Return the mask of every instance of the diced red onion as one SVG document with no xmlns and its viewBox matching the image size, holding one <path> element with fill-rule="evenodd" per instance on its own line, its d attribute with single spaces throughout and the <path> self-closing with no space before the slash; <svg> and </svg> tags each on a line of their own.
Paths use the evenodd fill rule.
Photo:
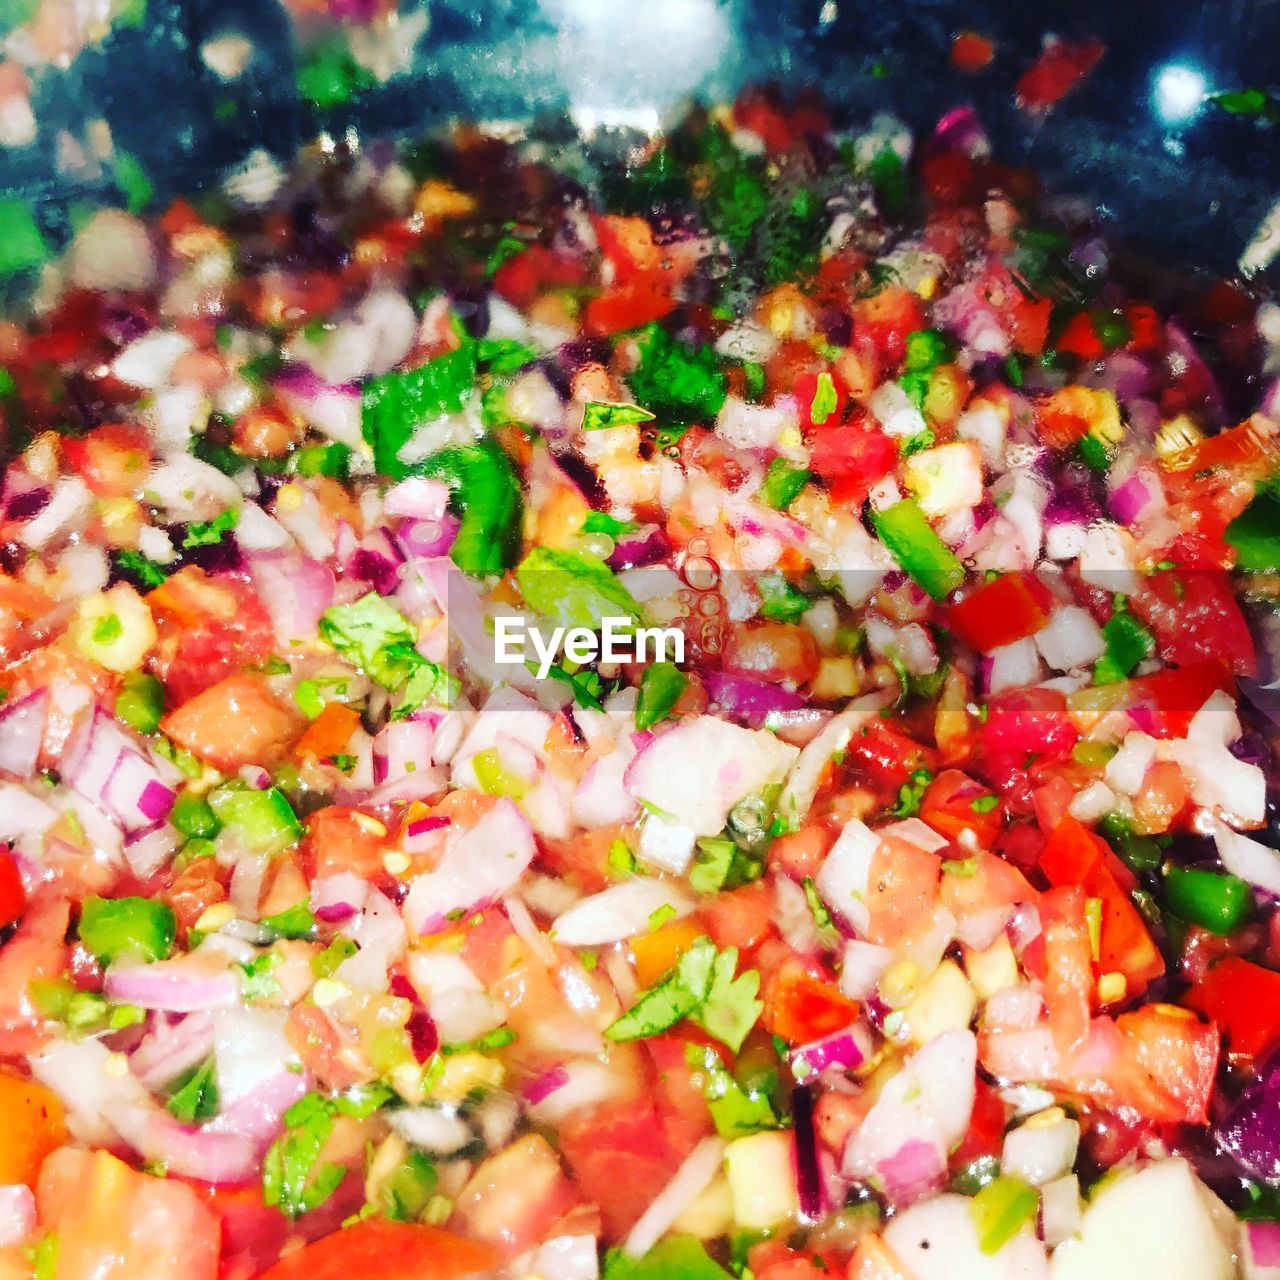
<svg viewBox="0 0 1280 1280">
<path fill-rule="evenodd" d="M 1254 1221 L 1246 1224 L 1246 1237 L 1249 1256 L 1254 1266 L 1280 1269 L 1280 1223 L 1274 1222 Z"/>
<path fill-rule="evenodd" d="M 893 1155 L 879 1163 L 878 1168 L 888 1197 L 897 1204 L 910 1203 L 937 1188 L 941 1183 L 946 1168 L 934 1144 L 917 1138 L 910 1138 Z"/>
<path fill-rule="evenodd" d="M 208 1058 L 212 1054 L 214 1025 L 209 1012 L 199 1012 L 171 1018 L 162 1015 L 154 1018 L 150 1030 L 129 1054 L 130 1070 L 147 1089 L 155 1091 Z"/>
<path fill-rule="evenodd" d="M 521 1092 L 528 1103 L 535 1105 L 543 1101 L 553 1093 L 570 1082 L 570 1074 L 564 1066 L 558 1066 L 532 1079 Z"/>
<path fill-rule="evenodd" d="M 1280 897 L 1280 852 L 1220 823 L 1214 828 L 1214 837 L 1221 863 L 1226 870 L 1271 895 Z"/>
<path fill-rule="evenodd" d="M 846 943 L 840 971 L 840 988 L 843 994 L 857 1000 L 865 1000 L 875 993 L 880 979 L 893 960 L 893 953 L 887 948 L 854 938 Z"/>
<path fill-rule="evenodd" d="M 143 880 L 150 879 L 175 852 L 181 843 L 180 834 L 170 824 L 160 824 L 150 829 L 133 833 L 124 844 L 124 856 L 134 874 Z"/>
<path fill-rule="evenodd" d="M 645 525 L 631 533 L 620 535 L 608 560 L 610 567 L 618 571 L 648 566 L 664 559 L 671 550 L 671 544 L 662 528 L 657 525 Z"/>
<path fill-rule="evenodd" d="M 445 832 L 451 824 L 451 819 L 442 815 L 433 815 L 411 821 L 405 829 L 402 839 L 402 849 L 408 854 L 419 854 L 437 846 L 444 837 Z"/>
<path fill-rule="evenodd" d="M 200 957 L 185 956 L 151 964 L 109 968 L 105 976 L 104 989 L 108 997 L 119 1002 L 175 1013 L 191 1013 L 235 1006 L 239 999 L 238 987 L 230 970 L 211 971 Z"/>
<path fill-rule="evenodd" d="M 1017 907 L 1009 923 L 1009 934 L 1011 943 L 1016 953 L 1020 955 L 1040 934 L 1042 930 L 1039 912 L 1034 904 L 1024 903 Z"/>
<path fill-rule="evenodd" d="M 818 1146 L 814 1114 L 814 1101 L 812 1091 L 801 1083 L 792 1090 L 791 1099 L 794 1141 L 793 1149 L 797 1196 L 801 1214 L 815 1224 L 825 1213 L 825 1183 L 819 1165 Z"/>
<path fill-rule="evenodd" d="M 316 879 L 311 886 L 311 909 L 318 918 L 327 922 L 336 923 L 350 918 L 363 909 L 369 893 L 369 884 L 351 872 L 340 872 Z"/>
<path fill-rule="evenodd" d="M 751 728 L 758 729 L 764 726 L 771 715 L 795 712 L 804 708 L 805 700 L 798 694 L 787 690 L 779 685 L 750 677 L 725 672 L 709 671 L 702 676 L 712 703 L 727 714 L 741 721 Z"/>
<path fill-rule="evenodd" d="M 410 777 L 419 771 L 431 769 L 434 732 L 429 722 L 406 720 L 391 721 L 375 736 L 372 755 L 374 782 L 379 785 Z"/>
<path fill-rule="evenodd" d="M 456 539 L 460 526 L 460 521 L 450 513 L 444 512 L 436 518 L 410 520 L 401 526 L 396 536 L 409 557 L 430 558 L 447 555 Z"/>
<path fill-rule="evenodd" d="M 404 916 L 413 933 L 419 934 L 440 929 L 454 910 L 468 911 L 498 898 L 514 887 L 532 861 L 536 850 L 533 832 L 526 818 L 511 800 L 504 798 L 470 830 L 462 833 L 445 854 L 437 869 L 415 879 L 404 904 Z"/>
<path fill-rule="evenodd" d="M 847 1069 L 858 1067 L 866 1058 L 865 1049 L 859 1045 L 855 1027 L 849 1027 L 790 1051 L 789 1058 L 797 1078 L 806 1078 L 811 1074 L 816 1074 L 831 1066 Z"/>
<path fill-rule="evenodd" d="M 18 521 L 31 519 L 46 508 L 50 500 L 51 492 L 47 486 L 36 486 L 17 493 L 9 498 L 5 510 L 5 519 Z"/>
<path fill-rule="evenodd" d="M 1128 525 L 1136 523 L 1159 499 L 1158 482 L 1143 470 L 1138 468 L 1110 494 L 1109 506 L 1112 513 L 1120 523 Z"/>
<path fill-rule="evenodd" d="M 166 818 L 176 800 L 176 792 L 162 784 L 149 760 L 133 749 L 122 752 L 101 797 L 108 807 L 120 820 L 127 830 L 131 831 L 150 827 Z"/>
<path fill-rule="evenodd" d="M 42 742 L 49 705 L 48 689 L 41 689 L 17 701 L 0 713 L 0 770 L 20 778 L 29 778 L 35 774 Z"/>
<path fill-rule="evenodd" d="M 334 572 L 318 561 L 304 556 L 296 561 L 260 556 L 250 559 L 250 570 L 260 599 L 269 613 L 278 640 L 285 646 L 297 640 L 313 641 L 321 615 L 333 604 L 335 588 Z"/>
<path fill-rule="evenodd" d="M 438 521 L 446 510 L 450 496 L 448 486 L 440 481 L 418 476 L 411 476 L 390 488 L 384 497 L 384 510 L 387 515 L 427 521 Z"/>
<path fill-rule="evenodd" d="M 251 789 L 264 790 L 271 788 L 272 780 L 270 773 L 260 765 L 249 764 L 242 767 L 239 771 L 239 776 Z"/>
</svg>

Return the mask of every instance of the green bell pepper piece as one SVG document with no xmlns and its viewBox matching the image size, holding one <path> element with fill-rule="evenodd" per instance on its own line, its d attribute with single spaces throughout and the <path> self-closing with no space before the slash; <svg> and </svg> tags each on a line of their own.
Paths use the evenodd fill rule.
<svg viewBox="0 0 1280 1280">
<path fill-rule="evenodd" d="M 254 790 L 241 785 L 229 784 L 217 788 L 209 794 L 208 801 L 214 816 L 235 835 L 249 852 L 275 854 L 293 846 L 302 835 L 302 828 L 286 797 L 278 789 Z"/>
<path fill-rule="evenodd" d="M 933 530 L 915 500 L 908 498 L 872 514 L 873 525 L 879 538 L 888 548 L 901 568 L 934 599 L 943 600 L 965 580 L 965 568 Z"/>
<path fill-rule="evenodd" d="M 1252 890 L 1247 882 L 1232 875 L 1202 868 L 1186 868 L 1171 864 L 1165 871 L 1166 904 L 1171 911 L 1185 920 L 1220 936 L 1229 935 L 1245 921 L 1253 905 Z"/>
<path fill-rule="evenodd" d="M 117 696 L 114 709 L 116 717 L 141 734 L 150 734 L 156 731 L 164 712 L 164 689 L 160 681 L 153 676 L 139 672 L 130 672 L 124 678 L 122 688 Z"/>
<path fill-rule="evenodd" d="M 444 481 L 451 491 L 451 505 L 462 521 L 450 557 L 463 571 L 479 575 L 499 574 L 516 563 L 521 545 L 523 504 L 519 477 L 509 458 L 496 441 L 486 438 L 474 443 L 448 448 L 428 458 L 419 470 L 428 477 Z"/>
<path fill-rule="evenodd" d="M 176 934 L 175 912 L 167 904 L 140 897 L 108 899 L 90 895 L 83 901 L 79 926 L 79 938 L 103 965 L 123 956 L 136 956 L 148 962 L 164 959 L 170 954 Z"/>
<path fill-rule="evenodd" d="M 1237 567 L 1244 571 L 1269 573 L 1280 571 L 1280 493 L 1271 488 L 1258 493 L 1242 513 L 1227 525 L 1223 538 L 1237 551 Z"/>
</svg>

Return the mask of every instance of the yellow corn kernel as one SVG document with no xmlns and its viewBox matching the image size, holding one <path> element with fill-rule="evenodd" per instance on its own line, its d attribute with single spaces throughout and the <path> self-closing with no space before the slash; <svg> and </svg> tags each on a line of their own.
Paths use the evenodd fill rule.
<svg viewBox="0 0 1280 1280">
<path fill-rule="evenodd" d="M 361 813 L 353 814 L 353 820 L 364 833 L 376 838 L 383 838 L 387 833 L 387 827 L 380 821 L 372 816 Z"/>
<path fill-rule="evenodd" d="M 1118 1002 L 1124 999 L 1127 993 L 1127 982 L 1123 973 L 1117 972 L 1109 972 L 1100 976 L 1097 986 L 1097 991 L 1100 1004 L 1110 1004 Z"/>
<path fill-rule="evenodd" d="M 1068 1118 L 1062 1107 L 1054 1106 L 1035 1113 L 1026 1120 L 1022 1127 L 1030 1129 L 1037 1129 L 1050 1128 Z"/>
<path fill-rule="evenodd" d="M 812 683 L 812 696 L 822 700 L 853 697 L 859 690 L 861 686 L 859 665 L 850 655 L 821 658 L 819 669 Z"/>
<path fill-rule="evenodd" d="M 917 294 L 923 299 L 927 300 L 932 298 L 936 292 L 938 284 L 937 277 L 931 275 L 923 278 L 918 284 L 916 288 Z"/>
<path fill-rule="evenodd" d="M 129 497 L 100 498 L 97 503 L 97 512 L 108 540 L 118 545 L 126 541 L 135 542 L 141 525 L 141 509 L 138 503 Z"/>
<path fill-rule="evenodd" d="M 803 442 L 803 437 L 800 429 L 793 425 L 785 428 L 778 434 L 778 447 L 784 449 L 799 448 Z"/>
<path fill-rule="evenodd" d="M 440 180 L 429 180 L 422 187 L 415 202 L 416 210 L 428 218 L 450 218 L 466 216 L 475 210 L 475 201 L 473 197 Z"/>
<path fill-rule="evenodd" d="M 912 960 L 904 959 L 890 966 L 881 979 L 879 986 L 879 994 L 881 999 L 892 1008 L 898 1008 L 910 1001 L 915 992 L 921 976 L 918 965 Z"/>
<path fill-rule="evenodd" d="M 475 1089 L 490 1090 L 500 1086 L 505 1076 L 505 1070 L 502 1063 L 479 1052 L 469 1051 L 444 1057 L 441 1069 L 428 1088 L 429 1096 L 436 1101 L 459 1104 Z"/>
<path fill-rule="evenodd" d="M 196 922 L 194 927 L 202 933 L 209 933 L 216 932 L 224 927 L 236 918 L 235 908 L 229 903 L 224 901 L 212 905 L 205 910 Z"/>
<path fill-rule="evenodd" d="M 326 1007 L 335 1003 L 349 994 L 349 988 L 343 983 L 330 978 L 322 978 L 316 982 L 312 990 L 312 998 L 315 1004 L 320 1007 Z"/>
<path fill-rule="evenodd" d="M 305 490 L 297 484 L 292 483 L 281 486 L 277 493 L 276 503 L 277 511 L 284 514 L 296 512 L 302 507 L 305 499 Z"/>
<path fill-rule="evenodd" d="M 103 1074 L 112 1079 L 120 1079 L 128 1074 L 129 1068 L 127 1056 L 119 1052 L 113 1052 L 103 1062 Z"/>
<path fill-rule="evenodd" d="M 394 876 L 402 875 L 411 865 L 410 860 L 407 855 L 400 851 L 392 851 L 383 856 L 383 866 L 388 873 Z"/>
<path fill-rule="evenodd" d="M 1181 414 L 1162 425 L 1154 440 L 1155 452 L 1167 470 L 1182 470 L 1193 464 L 1196 447 L 1205 437 L 1193 420 L 1187 414 Z"/>
</svg>

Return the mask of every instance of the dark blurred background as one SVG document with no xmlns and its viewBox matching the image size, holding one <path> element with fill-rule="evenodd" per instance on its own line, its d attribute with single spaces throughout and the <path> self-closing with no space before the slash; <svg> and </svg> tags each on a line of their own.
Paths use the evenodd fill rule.
<svg viewBox="0 0 1280 1280">
<path fill-rule="evenodd" d="M 41 134 L 36 146 L 0 153 L 0 188 L 36 202 L 43 227 L 58 238 L 77 205 L 116 200 L 110 180 L 73 184 L 54 170 L 52 141 L 61 127 L 81 134 L 88 119 L 106 117 L 117 145 L 138 158 L 162 198 L 208 185 L 257 146 L 283 156 L 324 129 L 339 137 L 353 127 L 361 138 L 412 134 L 453 115 L 512 120 L 570 110 L 579 122 L 649 128 L 669 117 L 691 96 L 722 97 L 755 80 L 821 88 L 842 123 L 857 125 L 888 109 L 921 130 L 958 103 L 975 104 L 1001 156 L 1040 168 L 1052 187 L 1084 198 L 1117 221 L 1126 234 L 1189 263 L 1229 270 L 1280 193 L 1279 124 L 1264 117 L 1231 115 L 1201 99 L 1216 90 L 1280 87 L 1280 4 L 1273 0 L 1114 0 L 1041 5 L 1020 0 L 808 0 L 769 4 L 756 0 L 428 0 L 428 24 L 411 71 L 323 113 L 299 100 L 291 22 L 276 0 L 151 0 L 142 26 L 115 31 L 99 49 L 85 52 L 68 71 L 41 74 L 34 98 Z M 1046 33 L 1103 39 L 1109 52 L 1086 83 L 1040 121 L 1015 108 L 1013 85 L 1035 57 Z M 199 50 L 209 38 L 237 32 L 250 36 L 258 50 L 238 80 L 225 82 L 204 65 Z M 981 76 L 961 76 L 947 63 L 951 38 L 960 29 L 974 29 L 996 42 L 996 60 Z"/>
</svg>

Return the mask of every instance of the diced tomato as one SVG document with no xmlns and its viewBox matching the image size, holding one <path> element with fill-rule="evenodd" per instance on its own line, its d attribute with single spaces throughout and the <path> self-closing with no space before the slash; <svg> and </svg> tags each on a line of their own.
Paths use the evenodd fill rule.
<svg viewBox="0 0 1280 1280">
<path fill-rule="evenodd" d="M 996 1087 L 979 1078 L 976 1082 L 974 1103 L 967 1131 L 959 1146 L 951 1155 L 949 1162 L 951 1169 L 958 1170 L 983 1157 L 999 1157 L 1003 1147 L 1004 1130 L 1007 1122 L 1005 1105 Z"/>
<path fill-rule="evenodd" d="M 24 581 L 0 574 L 0 660 L 9 664 L 48 638 L 51 630 L 51 620 L 55 615 L 52 599 L 45 591 Z"/>
<path fill-rule="evenodd" d="M 1233 691 L 1234 682 L 1229 671 L 1221 661 L 1208 660 L 1139 677 L 1129 682 L 1129 705 L 1148 707 L 1152 713 L 1147 719 L 1146 731 L 1157 737 L 1185 737 L 1191 720 L 1213 693 L 1218 690 Z"/>
<path fill-rule="evenodd" d="M 1073 384 L 1064 387 L 1040 399 L 1036 405 L 1036 415 L 1040 437 L 1049 448 L 1064 449 L 1074 445 L 1089 432 L 1100 411 L 1099 397 L 1104 394 L 1089 387 Z"/>
<path fill-rule="evenodd" d="M 630 941 L 637 981 L 641 987 L 650 987 L 665 976 L 699 937 L 705 936 L 707 930 L 695 920 L 684 919 L 670 922 L 657 929 L 638 935 Z"/>
<path fill-rule="evenodd" d="M 656 1106 L 651 1102 L 631 1100 L 606 1104 L 568 1117 L 559 1133 L 561 1152 L 583 1194 L 599 1206 L 607 1235 L 614 1241 L 623 1237 L 670 1181 L 688 1152 L 673 1144 Z"/>
<path fill-rule="evenodd" d="M 272 765 L 284 756 L 299 732 L 298 718 L 274 699 L 263 676 L 243 675 L 226 678 L 187 701 L 163 718 L 160 729 L 173 741 L 215 767 L 228 772 L 247 764 Z"/>
<path fill-rule="evenodd" d="M 988 705 L 988 715 L 978 732 L 980 752 L 986 762 L 1005 763 L 1025 771 L 1031 761 L 1039 759 L 1050 761 L 1063 759 L 1072 752 L 1079 735 L 1066 714 L 1066 697 L 1055 689 L 1031 688 L 998 695 Z"/>
<path fill-rule="evenodd" d="M 157 676 L 167 685 L 170 705 L 180 704 L 225 678 L 266 661 L 274 651 L 275 639 L 271 621 L 257 593 L 243 580 L 229 575 L 209 576 L 196 566 L 187 566 L 147 595 L 147 602 L 156 621 L 159 637 L 151 665 Z"/>
<path fill-rule="evenodd" d="M 889 836 L 882 839 L 871 861 L 865 900 L 870 919 L 867 939 L 882 946 L 894 946 L 924 931 L 932 922 L 941 869 L 940 858 L 904 840 Z"/>
<path fill-rule="evenodd" d="M 27 1052 L 37 1047 L 44 1038 L 38 1027 L 39 1017 L 30 999 L 29 988 L 32 981 L 50 981 L 60 976 L 66 968 L 68 952 L 65 937 L 70 917 L 70 908 L 66 900 L 45 888 L 30 902 L 15 935 L 0 948 L 0 1054 Z"/>
<path fill-rule="evenodd" d="M 980 848 L 987 849 L 993 846 L 1003 827 L 1002 807 L 988 789 L 959 770 L 949 769 L 942 772 L 930 783 L 921 802 L 919 818 L 937 832 L 954 841 L 965 835 Z"/>
<path fill-rule="evenodd" d="M 26 906 L 26 894 L 16 863 L 11 853 L 6 849 L 0 848 L 0 930 L 21 918 Z"/>
<path fill-rule="evenodd" d="M 329 702 L 300 738 L 294 749 L 295 755 L 300 759 L 307 757 L 323 760 L 341 754 L 360 722 L 360 715 L 355 709 L 338 702 Z"/>
<path fill-rule="evenodd" d="M 586 829 L 563 839 L 544 839 L 540 841 L 540 862 L 550 871 L 569 880 L 586 893 L 597 892 L 607 887 L 616 873 L 610 872 L 609 857 L 613 845 L 621 839 L 625 845 L 624 832 L 621 826 Z"/>
<path fill-rule="evenodd" d="M 784 103 L 777 90 L 752 88 L 743 91 L 733 105 L 733 114 L 736 124 L 760 137 L 771 155 L 787 151 L 811 136 L 820 136 L 830 128 L 830 116 L 817 95 L 804 90 L 793 103 Z"/>
<path fill-rule="evenodd" d="M 878 1234 L 872 1232 L 861 1235 L 848 1268 L 848 1280 L 909 1280 L 908 1272 L 890 1248 Z"/>
<path fill-rule="evenodd" d="M 777 1240 L 767 1240 L 750 1247 L 747 1260 L 750 1270 L 757 1280 L 828 1280 L 829 1264 L 824 1260 L 810 1256 Z"/>
<path fill-rule="evenodd" d="M 1135 1060 L 1174 1105 L 1178 1121 L 1195 1124 L 1207 1124 L 1209 1100 L 1217 1071 L 1220 1043 L 1218 1027 L 1202 1022 L 1188 1010 L 1165 1004 L 1151 1004 L 1117 1017 L 1116 1024 Z"/>
<path fill-rule="evenodd" d="M 697 917 L 718 948 L 737 947 L 743 955 L 760 944 L 770 934 L 773 908 L 773 892 L 767 881 L 758 880 L 741 888 L 707 897 L 699 905 Z"/>
<path fill-rule="evenodd" d="M 1280 974 L 1237 956 L 1226 956 L 1210 969 L 1202 980 L 1191 987 L 1183 999 L 1189 1007 L 1202 1013 L 1219 1027 L 1232 1059 L 1245 1063 L 1261 1058 L 1280 1041 Z"/>
<path fill-rule="evenodd" d="M 891 722 L 876 718 L 849 742 L 846 762 L 862 770 L 879 782 L 895 786 L 903 785 L 912 773 L 921 769 L 933 770 L 936 763 L 935 753 L 896 727 Z"/>
<path fill-rule="evenodd" d="M 365 880 L 376 879 L 383 871 L 383 856 L 387 848 L 385 829 L 380 831 L 381 824 L 355 809 L 332 804 L 315 812 L 306 819 L 306 837 L 303 849 L 310 876 L 313 880 L 348 871 Z"/>
<path fill-rule="evenodd" d="M 762 621 L 734 628 L 724 649 L 723 664 L 724 670 L 773 683 L 791 681 L 797 684 L 808 683 L 817 672 L 820 658 L 817 642 L 810 630 L 797 624 L 769 621 Z"/>
<path fill-rule="evenodd" d="M 1124 306 L 1124 315 L 1131 334 L 1126 345 L 1131 350 L 1147 353 L 1155 351 L 1162 345 L 1164 338 L 1164 326 L 1158 312 L 1150 304 L 1135 303 Z"/>
<path fill-rule="evenodd" d="M 185 930 L 192 928 L 209 907 L 226 900 L 227 890 L 222 880 L 223 872 L 213 857 L 195 859 L 179 873 L 172 884 L 163 894 L 163 899 L 173 908 L 179 924 Z"/>
<path fill-rule="evenodd" d="M 772 987 L 770 1007 L 766 1011 L 767 1023 L 771 1031 L 792 1045 L 805 1044 L 849 1027 L 857 1017 L 859 1004 L 844 995 L 834 983 L 814 976 L 799 966 L 784 969 Z"/>
<path fill-rule="evenodd" d="M 0 1185 L 23 1184 L 33 1188 L 45 1157 L 67 1140 L 64 1105 L 57 1095 L 40 1083 L 22 1078 L 5 1070 L 0 1070 L 0 1115 L 5 1119 L 0 1131 Z"/>
<path fill-rule="evenodd" d="M 994 56 L 995 46 L 989 38 L 973 31 L 962 31 L 953 38 L 949 55 L 951 64 L 956 70 L 966 74 L 975 74 L 984 70 L 989 66 Z"/>
<path fill-rule="evenodd" d="M 480 1240 L 507 1259 L 516 1256 L 546 1238 L 553 1223 L 580 1202 L 576 1190 L 564 1172 L 554 1149 L 541 1134 L 527 1134 L 480 1163 L 457 1199 L 456 1216 L 469 1237 Z"/>
<path fill-rule="evenodd" d="M 899 460 L 899 450 L 894 440 L 866 422 L 852 422 L 828 425 L 813 429 L 809 468 L 829 485 L 833 502 L 842 505 L 861 505 L 873 486 L 894 470 Z"/>
<path fill-rule="evenodd" d="M 593 337 L 607 337 L 648 324 L 664 317 L 675 309 L 676 299 L 668 292 L 651 283 L 642 281 L 609 290 L 589 301 L 584 312 L 584 324 L 586 332 Z"/>
<path fill-rule="evenodd" d="M 870 337 L 881 355 L 890 363 L 898 363 L 904 356 L 906 335 L 926 327 L 918 296 L 912 291 L 900 285 L 889 285 L 868 297 L 857 300 L 854 309 L 855 332 Z"/>
<path fill-rule="evenodd" d="M 1098 334 L 1092 314 L 1088 310 L 1076 312 L 1067 323 L 1055 342 L 1055 349 L 1087 361 L 1100 360 L 1107 352 L 1107 348 Z"/>
<path fill-rule="evenodd" d="M 984 653 L 1036 634 L 1048 624 L 1052 606 L 1052 598 L 1047 589 L 1033 573 L 1018 571 L 1009 573 L 979 586 L 950 607 L 948 625 L 964 642 Z"/>
<path fill-rule="evenodd" d="M 260 1280 L 391 1280 L 453 1280 L 492 1268 L 500 1259 L 489 1245 L 438 1228 L 374 1217 L 357 1222 L 283 1257 Z"/>
<path fill-rule="evenodd" d="M 56 1280 L 214 1280 L 218 1273 L 219 1225 L 216 1217 L 191 1188 L 175 1180 L 138 1173 L 105 1151 L 88 1151 L 64 1147 L 49 1155 L 39 1176 L 37 1199 L 41 1224 L 58 1235 Z"/>
<path fill-rule="evenodd" d="M 984 850 L 974 855 L 975 865 L 972 875 L 946 875 L 942 877 L 939 904 L 962 921 L 968 916 L 981 914 L 995 908 L 1037 902 L 1040 894 L 1017 868 L 1000 856 Z"/>
<path fill-rule="evenodd" d="M 1048 110 L 1085 79 L 1106 53 L 1106 45 L 1097 40 L 1069 41 L 1054 38 L 1047 41 L 1038 59 L 1019 79 L 1016 86 L 1016 98 L 1021 108 L 1037 111 Z"/>
<path fill-rule="evenodd" d="M 141 491 L 150 472 L 151 448 L 146 431 L 142 427 L 120 424 L 104 424 L 79 437 L 64 437 L 62 447 L 67 459 L 92 492 L 101 497 L 117 497 L 135 495 Z"/>
<path fill-rule="evenodd" d="M 812 821 L 801 826 L 799 830 L 778 836 L 769 845 L 768 860 L 771 867 L 775 866 L 797 881 L 816 876 L 826 855 L 833 844 L 833 836 L 824 823 Z"/>
<path fill-rule="evenodd" d="M 653 1080 L 652 1089 L 675 1145 L 691 1147 L 712 1130 L 713 1126 L 706 1099 L 705 1072 L 692 1066 L 689 1061 L 691 1045 L 697 1049 L 701 1042 L 684 1034 L 685 1028 L 679 1033 L 649 1038 L 642 1043 L 652 1067 Z M 712 1041 L 715 1052 L 732 1067 L 732 1054 L 721 1043 Z M 689 1031 L 701 1031 L 690 1026 Z"/>
<path fill-rule="evenodd" d="M 1145 576 L 1141 590 L 1130 597 L 1128 606 L 1155 634 L 1158 652 L 1163 660 L 1181 667 L 1204 660 L 1226 661 L 1237 675 L 1252 676 L 1256 673 L 1256 656 L 1252 638 L 1228 573 L 1203 568 L 1192 571 L 1164 570 Z"/>
<path fill-rule="evenodd" d="M 528 308 L 543 289 L 575 287 L 585 282 L 585 270 L 576 260 L 560 256 L 544 246 L 533 245 L 501 264 L 494 276 L 493 288 L 516 307 Z"/>
<path fill-rule="evenodd" d="M 1062 887 L 1081 886 L 1086 896 L 1100 901 L 1101 921 L 1097 966 L 1099 973 L 1119 972 L 1125 976 L 1128 996 L 1140 994 L 1149 983 L 1164 972 L 1164 961 L 1128 893 L 1133 877 L 1102 840 L 1069 814 L 1059 822 L 1041 856 L 1041 867 L 1051 884 Z"/>
<path fill-rule="evenodd" d="M 1090 945 L 1085 912 L 1085 892 L 1078 887 L 1054 889 L 1042 898 L 1040 907 L 1043 930 L 1045 978 L 1045 998 L 1049 1022 L 1058 1051 L 1065 1056 L 1082 1044 L 1089 1028 L 1093 988 Z"/>
</svg>

